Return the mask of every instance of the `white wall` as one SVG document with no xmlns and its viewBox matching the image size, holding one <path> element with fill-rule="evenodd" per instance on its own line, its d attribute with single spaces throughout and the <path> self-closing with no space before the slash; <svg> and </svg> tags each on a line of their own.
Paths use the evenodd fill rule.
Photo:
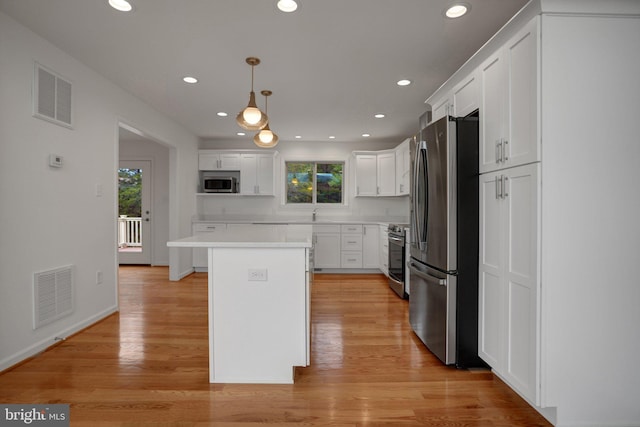
<svg viewBox="0 0 640 427">
<path fill-rule="evenodd" d="M 169 149 L 166 147 L 152 141 L 144 139 L 125 139 L 121 137 L 119 147 L 119 160 L 151 160 L 152 177 L 151 212 L 152 217 L 151 224 L 152 244 L 151 255 L 152 253 L 151 265 L 162 266 L 169 265 L 169 249 L 166 244 L 169 239 Z"/>
<path fill-rule="evenodd" d="M 190 220 L 195 211 L 195 193 L 197 174 L 193 166 L 197 160 L 197 138 L 179 126 L 86 67 L 4 14 L 0 13 L 0 319 L 0 371 L 54 343 L 54 336 L 64 337 L 117 310 L 116 219 L 116 174 L 118 158 L 118 122 L 124 121 L 153 135 L 154 139 L 172 146 L 169 157 L 171 177 L 170 239 L 190 234 Z M 75 265 L 75 310 L 73 314 L 37 330 L 32 329 L 32 273 L 69 264 Z M 74 126 L 72 130 L 32 117 L 32 84 L 35 60 L 73 82 Z M 169 260 L 178 271 L 190 268 L 190 255 L 186 253 Z M 48 156 L 52 153 L 64 156 L 64 168 L 56 169 L 48 167 Z M 103 271 L 103 284 L 96 285 L 96 271 Z M 96 185 L 102 185 L 104 195 L 96 197 Z"/>
<path fill-rule="evenodd" d="M 543 348 L 543 359 L 549 362 L 543 369 L 543 389 L 547 389 L 546 403 L 558 407 L 557 418 L 559 426 L 640 426 L 640 408 L 638 396 L 640 373 L 636 366 L 640 353 L 640 278 L 638 272 L 640 257 L 640 140 L 638 135 L 640 56 L 640 17 L 542 16 L 542 152 L 542 225 L 546 239 L 542 243 Z"/>
<path fill-rule="evenodd" d="M 198 213 L 202 215 L 237 214 L 288 216 L 310 216 L 314 206 L 287 206 L 283 204 L 282 195 L 285 186 L 282 180 L 284 160 L 296 159 L 316 161 L 327 160 L 346 161 L 346 169 L 344 182 L 346 206 L 319 207 L 317 211 L 318 219 L 333 217 L 346 217 L 369 218 L 391 217 L 396 221 L 409 220 L 409 204 L 408 197 L 354 197 L 355 162 L 351 152 L 355 150 L 382 150 L 392 148 L 400 144 L 401 141 L 344 143 L 332 142 L 281 141 L 274 149 L 278 152 L 276 176 L 276 197 L 232 197 L 200 196 L 198 204 Z M 259 149 L 250 141 L 241 140 L 227 143 L 208 141 L 202 141 L 199 148 L 208 149 Z M 416 128 L 418 122 L 416 117 Z"/>
</svg>

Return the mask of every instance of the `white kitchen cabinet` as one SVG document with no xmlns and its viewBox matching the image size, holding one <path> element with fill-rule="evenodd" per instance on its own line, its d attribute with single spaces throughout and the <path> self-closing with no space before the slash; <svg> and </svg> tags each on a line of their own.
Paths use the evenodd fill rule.
<svg viewBox="0 0 640 427">
<path fill-rule="evenodd" d="M 604 369 L 593 369 L 611 359 L 612 351 L 626 361 L 640 352 L 634 326 L 640 323 L 640 312 L 634 307 L 638 297 L 637 275 L 634 269 L 615 267 L 634 264 L 640 257 L 635 231 L 640 210 L 636 196 L 640 173 L 636 162 L 640 155 L 635 122 L 640 86 L 628 85 L 640 75 L 640 57 L 628 53 L 637 50 L 638 22 L 640 3 L 622 1 L 586 2 L 582 1 L 530 2 L 427 101 L 432 107 L 470 72 L 481 67 L 481 167 L 480 328 L 480 354 L 492 367 L 495 373 L 554 425 L 640 425 L 637 401 L 628 397 L 637 392 L 640 374 L 625 363 L 605 363 Z M 503 114 L 507 115 L 509 138 L 504 151 L 511 161 L 534 146 L 523 166 L 497 160 Z M 508 198 L 495 200 L 505 176 Z M 602 107 L 592 122 L 594 98 Z M 603 174 L 593 173 L 603 164 L 614 165 Z M 533 144 L 515 144 L 518 134 Z M 494 96 L 507 89 L 511 92 L 503 98 Z M 528 176 L 527 168 L 534 168 L 538 176 Z M 603 384 L 616 384 L 603 393 Z M 537 204 L 526 205 L 537 194 Z"/>
<path fill-rule="evenodd" d="M 389 248 L 388 235 L 388 225 L 379 225 L 379 267 L 382 272 L 388 277 L 388 265 L 389 257 L 388 252 Z"/>
<path fill-rule="evenodd" d="M 313 225 L 314 254 L 314 268 L 318 269 L 325 268 L 340 268 L 341 264 L 341 236 L 340 225 Z"/>
<path fill-rule="evenodd" d="M 534 19 L 507 42 L 504 46 L 482 63 L 479 70 L 481 99 L 480 130 L 480 173 L 486 172 L 528 163 L 540 160 L 540 145 L 538 139 L 538 68 L 539 43 L 538 38 L 538 20 Z"/>
<path fill-rule="evenodd" d="M 362 224 L 343 224 L 341 227 L 341 268 L 354 268 L 358 269 L 362 268 L 363 229 Z"/>
<path fill-rule="evenodd" d="M 398 196 L 409 195 L 410 189 L 410 145 L 409 147 L 410 139 L 408 138 L 399 145 L 395 150 L 395 195 Z"/>
<path fill-rule="evenodd" d="M 377 196 L 395 196 L 395 151 L 385 152 L 377 154 Z"/>
<path fill-rule="evenodd" d="M 448 94 L 436 102 L 432 105 L 432 113 L 431 122 L 434 122 L 445 116 L 449 114 L 452 109 L 452 105 L 453 103 L 451 95 Z"/>
<path fill-rule="evenodd" d="M 356 165 L 356 196 L 395 196 L 395 150 L 386 150 L 382 152 L 364 153 L 356 153 L 355 157 Z"/>
<path fill-rule="evenodd" d="M 192 226 L 192 232 L 194 236 L 212 236 L 227 229 L 227 224 L 213 223 L 194 223 Z M 207 271 L 208 265 L 208 261 L 207 248 L 192 248 L 192 259 L 193 267 L 198 271 Z"/>
<path fill-rule="evenodd" d="M 240 195 L 274 195 L 275 180 L 274 175 L 275 154 L 258 154 L 253 153 L 249 154 L 240 154 Z"/>
<path fill-rule="evenodd" d="M 539 162 L 480 175 L 480 242 L 479 265 L 479 355 L 507 382 L 530 401 L 535 402 L 539 399 L 539 372 L 538 347 L 540 318 L 538 301 L 540 296 L 538 244 L 539 240 L 540 190 Z"/>
<path fill-rule="evenodd" d="M 480 88 L 477 69 L 464 79 L 453 88 L 453 110 L 451 114 L 455 117 L 464 117 L 479 108 L 480 101 L 479 103 Z"/>
<path fill-rule="evenodd" d="M 355 156 L 356 168 L 356 176 L 355 183 L 356 187 L 355 196 L 377 196 L 377 156 L 374 152 L 373 154 L 358 154 Z"/>
<path fill-rule="evenodd" d="M 240 153 L 219 152 L 206 150 L 200 150 L 198 157 L 199 170 L 208 170 L 210 171 L 219 170 L 240 171 Z"/>
<path fill-rule="evenodd" d="M 379 232 L 379 225 L 375 224 L 363 224 L 362 245 L 362 268 L 371 268 L 376 269 L 380 268 L 380 262 L 379 247 L 380 243 Z"/>
</svg>

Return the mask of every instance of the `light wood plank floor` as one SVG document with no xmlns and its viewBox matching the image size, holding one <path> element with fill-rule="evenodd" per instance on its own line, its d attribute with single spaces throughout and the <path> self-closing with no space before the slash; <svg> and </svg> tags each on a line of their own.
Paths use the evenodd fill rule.
<svg viewBox="0 0 640 427">
<path fill-rule="evenodd" d="M 124 266 L 120 270 L 120 312 L 79 333 L 46 352 L 0 375 L 0 403 L 71 403 L 71 426 L 253 426 L 257 425 L 308 426 L 323 425 L 348 426 L 550 426 L 545 420 L 503 383 L 486 370 L 472 372 L 443 366 L 412 333 L 408 324 L 408 304 L 390 291 L 383 275 L 317 275 L 312 294 L 312 359 L 310 368 L 297 368 L 295 385 L 260 385 L 208 384 L 206 273 L 197 273 L 177 282 L 169 282 L 167 268 Z"/>
</svg>

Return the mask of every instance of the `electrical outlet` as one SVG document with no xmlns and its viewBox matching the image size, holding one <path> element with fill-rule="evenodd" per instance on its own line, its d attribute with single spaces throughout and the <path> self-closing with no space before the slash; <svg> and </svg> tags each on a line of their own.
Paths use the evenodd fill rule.
<svg viewBox="0 0 640 427">
<path fill-rule="evenodd" d="M 96 284 L 99 285 L 103 283 L 103 272 L 101 271 L 96 271 Z"/>
<path fill-rule="evenodd" d="M 267 269 L 249 269 L 248 272 L 248 280 L 251 281 L 267 281 Z"/>
</svg>

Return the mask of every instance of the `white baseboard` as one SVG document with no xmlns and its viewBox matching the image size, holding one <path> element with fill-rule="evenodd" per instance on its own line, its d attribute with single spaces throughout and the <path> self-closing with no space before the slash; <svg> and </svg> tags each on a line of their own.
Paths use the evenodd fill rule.
<svg viewBox="0 0 640 427">
<path fill-rule="evenodd" d="M 179 273 L 177 278 L 170 277 L 170 281 L 178 281 L 191 274 L 194 272 L 194 268 L 190 268 L 186 270 L 183 270 L 185 271 Z"/>
<path fill-rule="evenodd" d="M 65 338 L 87 327 L 92 325 L 118 311 L 118 305 L 109 308 L 80 322 L 73 325 L 63 330 L 56 332 L 51 336 L 40 341 L 0 361 L 0 372 L 5 370 L 21 362 L 42 352 L 58 342 L 60 338 Z"/>
</svg>

